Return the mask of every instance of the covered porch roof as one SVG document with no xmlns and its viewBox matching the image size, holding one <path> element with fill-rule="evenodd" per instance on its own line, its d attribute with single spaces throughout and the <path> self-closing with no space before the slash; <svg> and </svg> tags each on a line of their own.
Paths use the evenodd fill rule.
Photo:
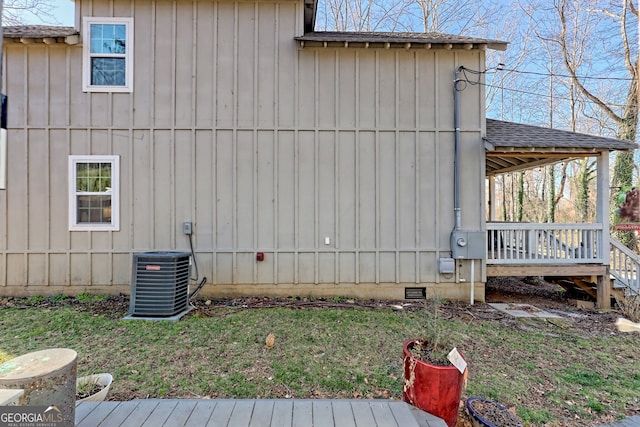
<svg viewBox="0 0 640 427">
<path fill-rule="evenodd" d="M 486 151 L 486 175 L 491 176 L 536 167 L 577 158 L 598 156 L 601 152 L 617 150 L 624 151 L 639 148 L 638 144 L 632 142 L 555 129 L 522 124 L 491 119 L 486 119 L 486 135 L 484 139 Z"/>
</svg>

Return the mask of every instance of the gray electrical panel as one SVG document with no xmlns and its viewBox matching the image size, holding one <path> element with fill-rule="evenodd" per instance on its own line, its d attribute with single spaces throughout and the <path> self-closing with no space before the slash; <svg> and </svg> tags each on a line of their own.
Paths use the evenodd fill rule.
<svg viewBox="0 0 640 427">
<path fill-rule="evenodd" d="M 484 259 L 486 255 L 486 233 L 482 231 L 454 230 L 451 235 L 451 247 L 452 257 L 455 259 Z"/>
</svg>

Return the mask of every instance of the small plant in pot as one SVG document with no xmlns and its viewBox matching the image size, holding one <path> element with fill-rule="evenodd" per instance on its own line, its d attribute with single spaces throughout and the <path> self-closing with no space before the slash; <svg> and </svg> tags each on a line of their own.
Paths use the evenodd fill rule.
<svg viewBox="0 0 640 427">
<path fill-rule="evenodd" d="M 442 418 L 449 427 L 455 427 L 457 420 L 459 404 L 466 373 L 466 363 L 455 347 L 450 344 L 440 312 L 441 301 L 437 299 L 425 301 L 426 306 L 425 311 L 426 326 L 423 338 L 404 341 L 403 349 L 403 400 L 425 411 Z"/>
<path fill-rule="evenodd" d="M 104 401 L 108 394 L 113 378 L 111 374 L 107 373 L 102 373 L 79 377 L 76 380 L 76 402 L 91 401 Z"/>
<path fill-rule="evenodd" d="M 523 424 L 517 416 L 504 406 L 498 403 L 486 399 L 473 397 L 466 400 L 466 409 L 472 419 L 472 423 L 474 427 L 523 427 Z"/>
</svg>

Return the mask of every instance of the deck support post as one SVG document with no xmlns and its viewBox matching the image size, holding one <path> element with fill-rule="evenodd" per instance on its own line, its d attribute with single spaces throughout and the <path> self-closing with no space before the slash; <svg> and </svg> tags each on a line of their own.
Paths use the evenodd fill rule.
<svg viewBox="0 0 640 427">
<path fill-rule="evenodd" d="M 611 309 L 611 284 L 609 278 L 609 270 L 607 267 L 606 272 L 607 274 L 597 276 L 597 309 Z"/>
</svg>

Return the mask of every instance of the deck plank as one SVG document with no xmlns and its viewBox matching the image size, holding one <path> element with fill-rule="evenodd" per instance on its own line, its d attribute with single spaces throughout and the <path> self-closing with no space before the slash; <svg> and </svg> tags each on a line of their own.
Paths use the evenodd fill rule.
<svg viewBox="0 0 640 427">
<path fill-rule="evenodd" d="M 403 402 L 390 402 L 389 407 L 391 411 L 394 418 L 399 426 L 404 426 L 408 427 L 413 426 L 418 427 L 415 415 L 411 411 L 407 405 L 401 404 Z"/>
<path fill-rule="evenodd" d="M 129 426 L 142 426 L 151 415 L 161 403 L 157 400 L 139 400 L 137 406 L 129 415 L 123 423 Z"/>
<path fill-rule="evenodd" d="M 334 420 L 334 416 L 332 406 L 330 400 L 314 400 L 312 403 L 312 419 L 314 427 L 334 427 L 335 423 Z"/>
<path fill-rule="evenodd" d="M 253 410 L 255 401 L 251 400 L 237 400 L 233 409 L 230 420 L 229 419 L 228 427 L 247 427 L 249 424 Z"/>
<path fill-rule="evenodd" d="M 276 400 L 274 406 L 272 418 L 272 426 L 293 427 L 293 400 Z"/>
<path fill-rule="evenodd" d="M 119 404 L 118 402 L 82 402 L 76 405 L 76 410 L 75 414 L 76 424 L 77 427 L 94 427 L 105 418 L 108 417 L 111 412 L 116 409 Z"/>
<path fill-rule="evenodd" d="M 249 427 L 270 427 L 272 424 L 272 417 L 274 409 L 274 402 L 271 400 L 256 400 L 254 406 L 252 415 L 250 420 Z"/>
<path fill-rule="evenodd" d="M 412 406 L 408 406 L 410 412 L 414 415 L 417 422 L 420 427 L 448 427 L 444 420 L 434 415 L 421 410 L 417 408 Z"/>
<path fill-rule="evenodd" d="M 164 401 L 159 399 L 161 403 L 157 405 L 156 410 L 152 413 L 149 416 L 142 425 L 138 425 L 141 427 L 154 427 L 163 426 L 163 425 L 174 409 L 177 405 L 177 401 L 173 400 L 168 400 Z M 130 427 L 127 425 L 124 425 L 121 427 Z M 153 399 L 149 401 L 156 401 L 156 399 Z M 135 427 L 134 425 L 129 426 L 131 427 Z"/>
<path fill-rule="evenodd" d="M 112 411 L 105 417 L 99 427 L 120 427 L 126 425 L 125 422 L 126 418 L 133 412 L 140 402 L 141 401 L 127 401 L 123 402 L 119 402 L 116 408 Z M 99 425 L 97 423 L 93 425 Z"/>
<path fill-rule="evenodd" d="M 308 400 L 295 400 L 293 407 L 293 426 L 298 427 L 313 427 L 312 420 L 313 411 L 312 410 L 312 402 Z"/>
<path fill-rule="evenodd" d="M 380 427 L 385 426 L 398 426 L 389 406 L 389 402 L 370 402 L 371 409 L 375 419 L 375 425 Z M 400 427 L 418 427 L 414 417 L 413 423 L 405 426 L 401 425 Z"/>
<path fill-rule="evenodd" d="M 213 413 L 215 408 L 217 404 L 216 400 L 198 400 L 194 409 L 190 415 L 185 425 L 206 426 Z"/>
<path fill-rule="evenodd" d="M 335 400 L 331 401 L 333 412 L 333 418 L 337 424 L 341 427 L 356 427 L 354 416 L 354 412 L 350 402 L 346 400 Z"/>
<path fill-rule="evenodd" d="M 196 401 L 192 400 L 188 400 L 178 400 L 176 405 L 174 409 L 171 413 L 167 418 L 164 425 L 169 426 L 185 426 L 187 421 L 188 420 L 196 405 Z"/>
<path fill-rule="evenodd" d="M 375 420 L 370 404 L 366 401 L 352 401 L 351 405 L 354 415 L 354 419 L 357 427 L 370 427 L 375 426 Z"/>
<path fill-rule="evenodd" d="M 221 400 L 217 402 L 217 403 L 206 427 L 226 427 L 228 424 L 232 413 L 235 406 L 235 401 L 229 400 Z"/>
</svg>

